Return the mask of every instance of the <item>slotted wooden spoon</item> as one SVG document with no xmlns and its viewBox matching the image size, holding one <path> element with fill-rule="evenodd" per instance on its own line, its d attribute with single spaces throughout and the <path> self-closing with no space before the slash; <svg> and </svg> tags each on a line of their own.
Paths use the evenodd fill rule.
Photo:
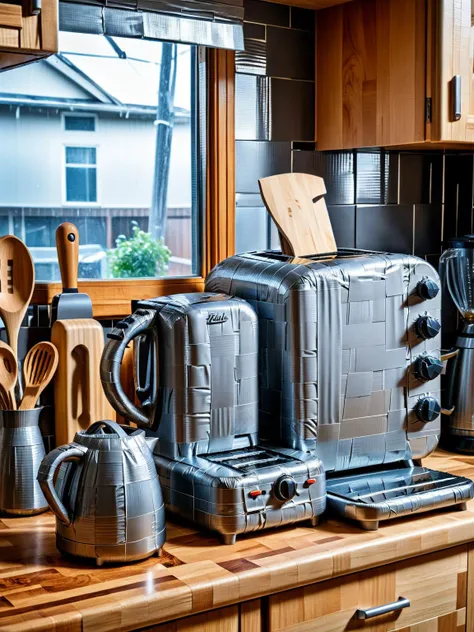
<svg viewBox="0 0 474 632">
<path fill-rule="evenodd" d="M 18 367 L 16 359 L 10 346 L 1 341 L 0 342 L 0 405 L 3 410 L 16 410 L 17 408 L 14 390 L 18 375 Z"/>
<path fill-rule="evenodd" d="M 6 235 L 0 239 L 0 316 L 4 323 L 7 331 L 9 344 L 16 358 L 18 359 L 18 338 L 19 330 L 33 293 L 35 280 L 35 273 L 33 261 L 30 252 L 20 239 L 12 235 Z"/>
<path fill-rule="evenodd" d="M 24 394 L 19 410 L 25 410 L 34 408 L 42 392 L 50 382 L 58 366 L 58 352 L 55 346 L 49 342 L 40 342 L 33 347 L 28 353 L 24 361 L 23 370 L 25 386 Z"/>
</svg>

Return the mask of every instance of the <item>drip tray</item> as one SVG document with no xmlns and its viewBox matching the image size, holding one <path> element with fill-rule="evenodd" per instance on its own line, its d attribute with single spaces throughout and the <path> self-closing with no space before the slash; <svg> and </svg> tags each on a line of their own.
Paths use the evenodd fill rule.
<svg viewBox="0 0 474 632">
<path fill-rule="evenodd" d="M 417 466 L 373 471 L 359 471 L 350 475 L 335 476 L 327 480 L 328 508 L 337 515 L 359 522 L 362 529 L 375 530 L 379 527 L 379 521 L 401 517 L 410 514 L 451 506 L 461 509 L 466 509 L 466 502 L 474 497 L 474 483 L 469 479 Z"/>
</svg>

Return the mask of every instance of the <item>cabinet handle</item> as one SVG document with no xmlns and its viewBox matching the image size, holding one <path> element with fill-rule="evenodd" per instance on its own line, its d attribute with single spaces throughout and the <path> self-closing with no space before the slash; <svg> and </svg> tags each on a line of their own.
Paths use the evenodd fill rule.
<svg viewBox="0 0 474 632">
<path fill-rule="evenodd" d="M 451 97 L 452 117 L 452 121 L 459 121 L 462 115 L 461 102 L 461 75 L 454 75 L 451 81 Z"/>
<path fill-rule="evenodd" d="M 397 601 L 392 603 L 367 609 L 358 609 L 355 614 L 355 618 L 359 620 L 363 620 L 368 619 L 392 612 L 396 612 L 411 606 L 409 599 L 403 597 L 399 597 Z"/>
</svg>

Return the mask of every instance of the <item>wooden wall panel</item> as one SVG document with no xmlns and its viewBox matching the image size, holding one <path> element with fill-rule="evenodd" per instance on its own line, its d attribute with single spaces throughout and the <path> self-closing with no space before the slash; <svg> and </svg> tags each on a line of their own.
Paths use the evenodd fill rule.
<svg viewBox="0 0 474 632">
<path fill-rule="evenodd" d="M 347 149 L 355 147 L 389 145 L 422 142 L 425 137 L 424 113 L 426 86 L 426 0 L 356 0 L 350 3 L 320 11 L 317 16 L 317 140 L 319 149 Z"/>
<path fill-rule="evenodd" d="M 203 276 L 223 259 L 234 253 L 235 249 L 235 56 L 233 51 L 210 49 L 208 53 L 209 88 L 208 97 L 208 144 L 206 224 L 206 243 Z"/>
</svg>

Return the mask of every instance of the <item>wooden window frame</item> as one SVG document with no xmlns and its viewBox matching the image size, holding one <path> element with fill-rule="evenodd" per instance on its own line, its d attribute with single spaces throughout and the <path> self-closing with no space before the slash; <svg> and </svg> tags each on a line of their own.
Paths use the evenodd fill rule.
<svg viewBox="0 0 474 632">
<path fill-rule="evenodd" d="M 234 123 L 235 63 L 234 52 L 208 48 L 207 53 L 207 132 L 206 199 L 200 276 L 157 279 L 106 280 L 79 282 L 79 290 L 88 294 L 92 300 L 95 318 L 117 318 L 130 314 L 132 300 L 152 298 L 157 296 L 185 292 L 203 291 L 206 274 L 219 262 L 235 252 L 235 134 Z M 61 292 L 61 283 L 36 283 L 32 304 L 50 304 L 54 295 Z"/>
</svg>

